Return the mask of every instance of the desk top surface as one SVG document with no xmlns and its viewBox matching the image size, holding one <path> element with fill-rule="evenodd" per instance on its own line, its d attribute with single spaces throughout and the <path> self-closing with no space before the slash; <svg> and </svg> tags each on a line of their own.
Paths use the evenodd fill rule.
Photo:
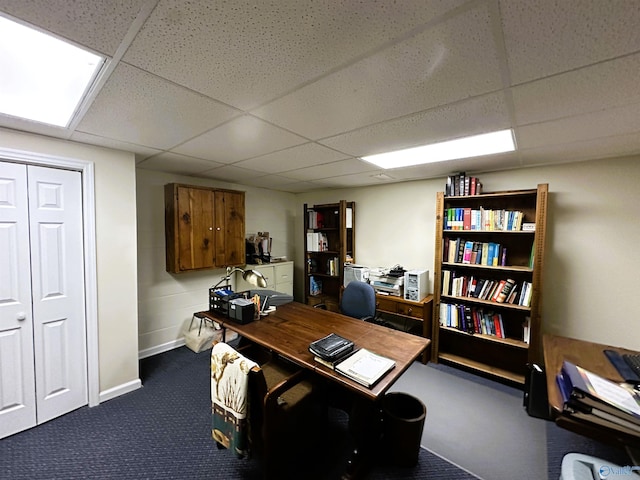
<svg viewBox="0 0 640 480">
<path fill-rule="evenodd" d="M 300 365 L 325 377 L 329 378 L 362 395 L 374 400 L 389 389 L 396 380 L 429 345 L 431 340 L 346 316 L 338 313 L 316 308 L 296 302 L 292 302 L 277 307 L 276 311 L 249 324 L 240 324 L 211 312 L 203 312 L 206 316 L 243 336 L 249 340 L 272 350 Z M 371 388 L 367 388 L 335 372 L 331 369 L 314 361 L 313 355 L 308 349 L 310 343 L 329 334 L 335 333 L 353 341 L 357 348 L 364 348 L 395 360 L 396 366 L 375 385 Z"/>
<path fill-rule="evenodd" d="M 617 383 L 625 381 L 603 353 L 605 349 L 610 349 L 625 353 L 638 353 L 631 350 L 602 344 L 559 336 L 544 334 L 543 339 L 543 347 L 549 405 L 553 416 L 557 424 L 575 432 L 596 438 L 602 441 L 626 445 L 631 441 L 636 444 L 638 440 L 613 431 L 608 431 L 604 428 L 594 428 L 578 421 L 573 419 L 570 414 L 563 411 L 563 400 L 556 382 L 556 376 L 560 372 L 563 360 L 567 360 L 587 370 Z"/>
</svg>

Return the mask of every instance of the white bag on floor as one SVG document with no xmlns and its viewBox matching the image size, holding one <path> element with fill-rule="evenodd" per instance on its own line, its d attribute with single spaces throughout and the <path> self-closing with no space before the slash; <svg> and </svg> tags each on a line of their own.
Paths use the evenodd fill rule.
<svg viewBox="0 0 640 480">
<path fill-rule="evenodd" d="M 222 331 L 219 325 L 213 322 L 202 320 L 196 316 L 193 320 L 186 324 L 184 334 L 185 345 L 197 354 L 211 348 L 214 340 L 221 340 L 222 336 Z"/>
<path fill-rule="evenodd" d="M 183 335 L 184 335 L 185 345 L 190 349 L 196 353 L 211 349 L 214 341 L 223 341 L 223 329 L 218 323 L 207 320 L 202 320 L 202 328 L 200 328 L 201 322 L 201 318 L 193 316 L 193 319 L 185 324 Z M 237 338 L 237 333 L 227 329 L 224 341 L 228 342 Z"/>
</svg>

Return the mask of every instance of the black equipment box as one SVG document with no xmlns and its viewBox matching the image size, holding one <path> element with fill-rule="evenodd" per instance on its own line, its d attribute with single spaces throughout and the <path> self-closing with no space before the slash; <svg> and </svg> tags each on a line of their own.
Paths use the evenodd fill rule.
<svg viewBox="0 0 640 480">
<path fill-rule="evenodd" d="M 235 293 L 228 289 L 219 289 L 209 288 L 209 311 L 214 312 L 226 317 L 229 317 L 229 301 L 238 298 L 247 298 L 247 292 L 241 292 Z"/>
<path fill-rule="evenodd" d="M 256 312 L 256 305 L 252 301 L 247 304 L 242 304 L 231 301 L 229 304 L 229 318 L 237 323 L 244 324 L 249 323 L 254 320 Z"/>
</svg>

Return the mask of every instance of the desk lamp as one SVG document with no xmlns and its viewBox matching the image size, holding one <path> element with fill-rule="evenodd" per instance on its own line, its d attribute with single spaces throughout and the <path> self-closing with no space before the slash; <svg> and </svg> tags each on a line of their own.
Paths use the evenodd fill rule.
<svg viewBox="0 0 640 480">
<path fill-rule="evenodd" d="M 253 270 L 245 270 L 239 267 L 227 267 L 225 275 L 221 279 L 221 280 L 212 287 L 212 290 L 215 290 L 222 282 L 226 282 L 225 287 L 229 287 L 230 278 L 232 274 L 239 271 L 243 273 L 243 279 L 252 285 L 257 286 L 263 288 L 267 287 L 267 282 L 265 278 L 259 271 Z"/>
</svg>

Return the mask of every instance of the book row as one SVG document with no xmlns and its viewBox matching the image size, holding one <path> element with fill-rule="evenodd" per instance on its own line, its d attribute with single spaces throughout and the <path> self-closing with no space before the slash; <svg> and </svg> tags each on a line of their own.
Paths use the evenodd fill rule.
<svg viewBox="0 0 640 480">
<path fill-rule="evenodd" d="M 440 303 L 440 325 L 457 329 L 470 334 L 481 334 L 493 336 L 500 338 L 506 338 L 503 319 L 501 314 L 485 309 L 456 304 Z"/>
<path fill-rule="evenodd" d="M 475 209 L 465 207 L 445 208 L 444 225 L 445 230 L 497 231 L 518 231 L 522 230 L 524 215 L 523 211 L 513 210 L 503 210 L 485 209 L 482 207 Z"/>
<path fill-rule="evenodd" d="M 465 172 L 460 172 L 460 173 L 448 176 L 444 191 L 444 196 L 480 195 L 482 192 L 482 184 L 477 177 L 467 176 Z"/>
<path fill-rule="evenodd" d="M 323 212 L 320 211 L 308 210 L 308 224 L 310 229 L 324 228 L 325 224 Z"/>
<path fill-rule="evenodd" d="M 506 266 L 507 248 L 498 243 L 492 242 L 480 242 L 467 240 L 460 238 L 454 239 L 446 239 L 443 243 L 443 261 L 453 263 L 471 264 L 493 266 Z"/>
<path fill-rule="evenodd" d="M 329 247 L 328 239 L 326 234 L 317 232 L 307 232 L 307 251 L 311 252 L 328 251 Z"/>
<path fill-rule="evenodd" d="M 532 288 L 531 282 L 523 281 L 519 284 L 513 279 L 484 279 L 473 276 L 461 275 L 454 271 L 448 270 L 442 270 L 442 295 L 461 297 L 476 298 L 480 300 L 491 301 L 498 303 L 503 303 L 529 307 L 531 302 Z"/>
</svg>

